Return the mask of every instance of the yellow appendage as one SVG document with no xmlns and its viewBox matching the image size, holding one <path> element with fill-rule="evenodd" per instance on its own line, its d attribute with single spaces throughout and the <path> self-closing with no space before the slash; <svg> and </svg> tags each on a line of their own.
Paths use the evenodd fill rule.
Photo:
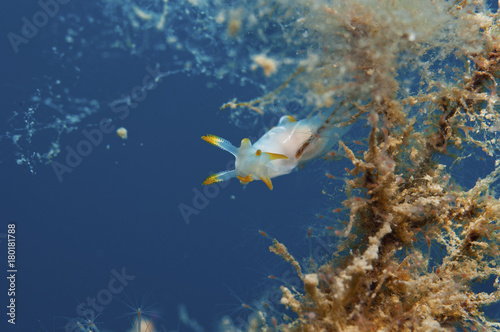
<svg viewBox="0 0 500 332">
<path fill-rule="evenodd" d="M 209 135 L 211 134 L 204 136 L 200 137 L 207 142 L 216 146 L 218 146 L 220 142 L 221 142 L 224 140 L 214 135 Z"/>
<path fill-rule="evenodd" d="M 221 180 L 219 179 L 217 174 L 214 174 L 210 176 L 203 182 L 203 185 L 209 185 L 214 183 L 221 182 Z"/>
</svg>

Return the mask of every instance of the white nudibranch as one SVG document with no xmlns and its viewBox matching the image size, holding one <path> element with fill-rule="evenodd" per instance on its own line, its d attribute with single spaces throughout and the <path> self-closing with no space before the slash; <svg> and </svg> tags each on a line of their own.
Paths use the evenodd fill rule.
<svg viewBox="0 0 500 332">
<path fill-rule="evenodd" d="M 282 116 L 277 126 L 271 129 L 252 145 L 251 141 L 246 138 L 241 141 L 241 145 L 238 149 L 225 139 L 212 135 L 202 136 L 203 140 L 231 153 L 236 157 L 235 169 L 214 174 L 208 177 L 202 184 L 207 185 L 228 180 L 234 177 L 238 178 L 244 186 L 254 180 L 262 180 L 272 191 L 273 185 L 270 179 L 278 176 L 288 174 L 297 166 L 322 155 L 328 151 L 343 133 L 348 129 L 332 126 L 333 115 L 329 116 L 326 120 L 317 115 L 310 118 L 297 121 L 291 116 Z"/>
</svg>

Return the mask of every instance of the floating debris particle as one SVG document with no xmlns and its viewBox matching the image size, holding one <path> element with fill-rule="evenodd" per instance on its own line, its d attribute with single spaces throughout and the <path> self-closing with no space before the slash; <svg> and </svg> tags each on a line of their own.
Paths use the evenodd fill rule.
<svg viewBox="0 0 500 332">
<path fill-rule="evenodd" d="M 127 139 L 128 137 L 128 132 L 126 128 L 122 127 L 120 127 L 116 132 L 119 137 L 123 139 Z"/>
</svg>

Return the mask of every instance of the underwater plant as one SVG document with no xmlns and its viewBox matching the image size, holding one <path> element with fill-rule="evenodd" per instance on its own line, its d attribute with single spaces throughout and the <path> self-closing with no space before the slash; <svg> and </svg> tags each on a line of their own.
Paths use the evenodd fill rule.
<svg viewBox="0 0 500 332">
<path fill-rule="evenodd" d="M 303 283 L 303 291 L 283 285 L 281 303 L 297 315 L 277 327 L 267 326 L 264 312 L 256 316 L 262 330 L 311 331 L 450 331 L 458 329 L 500 330 L 500 325 L 487 317 L 483 310 L 500 299 L 500 269 L 498 265 L 500 202 L 494 190 L 500 174 L 496 133 L 500 128 L 499 102 L 496 90 L 500 75 L 500 40 L 498 15 L 482 1 L 454 1 L 341 0 L 331 1 L 259 2 L 258 14 L 248 13 L 248 7 L 233 9 L 241 17 L 269 18 L 281 27 L 282 39 L 307 53 L 306 60 L 281 62 L 271 56 L 267 66 L 261 58 L 255 65 L 262 67 L 266 76 L 272 76 L 278 66 L 287 66 L 289 75 L 277 89 L 249 102 L 230 101 L 223 109 L 247 108 L 264 114 L 271 104 L 300 99 L 303 106 L 313 112 L 338 112 L 337 126 L 357 125 L 355 140 L 362 140 L 363 126 L 367 125 L 367 150 L 361 153 L 354 152 L 347 142 L 339 141 L 340 149 L 353 166 L 346 171 L 344 208 L 347 212 L 328 228 L 337 229 L 338 245 L 335 254 L 316 268 L 304 268 L 276 238 L 269 250 L 292 264 Z M 460 178 L 460 168 L 472 155 L 487 161 L 494 169 L 471 185 Z M 228 23 L 228 34 L 237 39 L 245 23 L 244 19 Z M 440 255 L 430 256 L 430 246 L 440 245 Z M 489 290 L 478 291 L 475 285 L 480 283 Z M 264 36 L 271 27 L 267 26 L 261 32 Z"/>
</svg>

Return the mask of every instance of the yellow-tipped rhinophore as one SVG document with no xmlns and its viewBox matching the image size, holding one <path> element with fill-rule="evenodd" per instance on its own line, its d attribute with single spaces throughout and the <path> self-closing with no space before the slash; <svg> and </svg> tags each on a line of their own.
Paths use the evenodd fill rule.
<svg viewBox="0 0 500 332">
<path fill-rule="evenodd" d="M 209 135 L 204 136 L 200 137 L 207 142 L 216 146 L 219 146 L 219 144 L 225 141 L 225 140 L 217 136 L 209 134 Z"/>
<path fill-rule="evenodd" d="M 203 185 L 208 185 L 219 182 L 223 182 L 221 181 L 223 180 L 219 179 L 218 174 L 213 174 L 206 178 L 206 179 L 203 183 Z"/>
</svg>

